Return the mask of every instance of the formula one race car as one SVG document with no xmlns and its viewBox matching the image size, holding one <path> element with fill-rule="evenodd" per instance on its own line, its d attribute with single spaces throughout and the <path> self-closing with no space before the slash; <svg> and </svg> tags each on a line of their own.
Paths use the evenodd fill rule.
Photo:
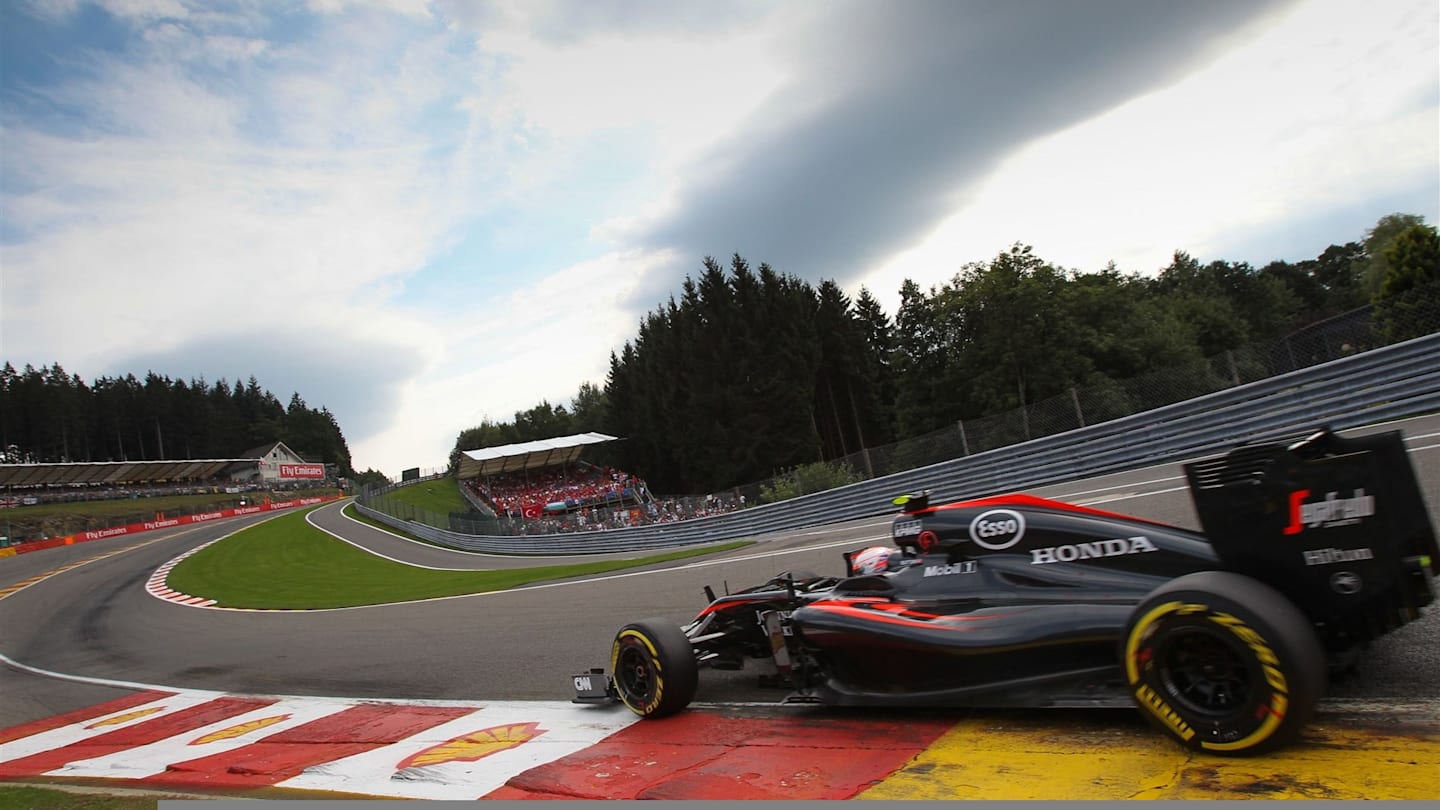
<svg viewBox="0 0 1440 810">
<path fill-rule="evenodd" d="M 698 668 L 738 669 L 754 659 L 793 691 L 787 701 L 849 706 L 1063 707 L 1137 705 L 1156 726 L 1187 747 L 1238 756 L 1271 750 L 1295 740 L 1327 686 L 1327 668 L 1345 661 L 1366 643 L 1412 620 L 1432 601 L 1438 545 L 1399 432 L 1347 440 L 1324 429 L 1297 443 L 1241 446 L 1218 458 L 1184 465 L 1204 533 L 1022 494 L 931 506 L 925 493 L 896 498 L 903 511 L 893 522 L 894 550 L 874 574 L 856 552 L 846 553 L 847 577 L 784 573 L 759 586 L 717 597 L 683 628 L 665 619 L 646 619 L 623 626 L 613 641 L 610 667 L 574 676 L 577 703 L 622 702 L 641 717 L 659 718 L 685 709 L 698 690 Z"/>
</svg>

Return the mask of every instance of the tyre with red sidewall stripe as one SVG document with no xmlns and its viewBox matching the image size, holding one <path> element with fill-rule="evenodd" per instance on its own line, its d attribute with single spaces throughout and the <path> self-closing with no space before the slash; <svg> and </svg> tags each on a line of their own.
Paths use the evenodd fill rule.
<svg viewBox="0 0 1440 810">
<path fill-rule="evenodd" d="M 612 645 L 611 670 L 617 695 L 623 703 L 635 713 L 645 718 L 660 718 L 680 712 L 691 702 L 698 688 L 698 667 L 690 640 L 676 624 L 665 619 L 651 618 L 629 623 L 618 632 Z"/>
<path fill-rule="evenodd" d="M 1293 743 L 1312 716 L 1326 684 L 1326 658 L 1312 624 L 1298 608 L 1275 589 L 1255 579 L 1230 572 L 1208 571 L 1182 576 L 1153 591 L 1133 612 L 1122 640 L 1121 660 L 1130 690 L 1143 715 L 1187 748 L 1223 755 L 1242 756 L 1262 753 Z"/>
</svg>

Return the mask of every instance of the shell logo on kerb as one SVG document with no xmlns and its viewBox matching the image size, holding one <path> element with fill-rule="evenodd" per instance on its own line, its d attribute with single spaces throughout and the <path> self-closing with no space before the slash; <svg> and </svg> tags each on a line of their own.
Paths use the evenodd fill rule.
<svg viewBox="0 0 1440 810">
<path fill-rule="evenodd" d="M 996 551 L 1008 549 L 1021 541 L 1025 531 L 1025 520 L 1023 515 L 1015 511 L 1006 509 L 995 509 L 983 513 L 974 519 L 970 525 L 969 532 L 972 541 L 983 548 Z"/>
<path fill-rule="evenodd" d="M 84 727 L 88 730 L 117 725 L 141 718 L 150 716 L 165 710 L 164 707 L 152 707 L 150 708 L 137 710 L 98 721 Z"/>
<path fill-rule="evenodd" d="M 238 738 L 252 732 L 290 719 L 291 714 L 282 714 L 239 724 L 207 734 L 188 743 L 190 745 L 202 745 L 214 742 Z"/>
<path fill-rule="evenodd" d="M 399 771 L 412 767 L 423 767 L 455 762 L 472 762 L 501 751 L 516 747 L 544 733 L 537 722 L 527 722 L 492 727 L 454 738 L 411 755 L 394 767 Z"/>
</svg>

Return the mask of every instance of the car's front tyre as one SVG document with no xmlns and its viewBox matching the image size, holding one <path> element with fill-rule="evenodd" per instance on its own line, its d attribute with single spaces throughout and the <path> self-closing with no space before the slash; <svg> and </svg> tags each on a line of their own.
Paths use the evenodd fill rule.
<svg viewBox="0 0 1440 810">
<path fill-rule="evenodd" d="M 1122 641 L 1122 663 L 1130 689 L 1143 714 L 1171 737 L 1189 748 L 1225 755 L 1254 755 L 1292 743 L 1312 716 L 1325 685 L 1326 659 L 1314 629 L 1302 612 L 1278 591 L 1255 579 L 1230 572 L 1206 571 L 1180 577 L 1155 590 L 1133 611 Z"/>
<path fill-rule="evenodd" d="M 633 622 L 618 632 L 612 645 L 611 670 L 616 693 L 622 702 L 636 714 L 646 718 L 661 718 L 681 711 L 691 702 L 698 688 L 698 668 L 690 640 L 677 625 L 664 619 L 651 618 Z"/>
</svg>

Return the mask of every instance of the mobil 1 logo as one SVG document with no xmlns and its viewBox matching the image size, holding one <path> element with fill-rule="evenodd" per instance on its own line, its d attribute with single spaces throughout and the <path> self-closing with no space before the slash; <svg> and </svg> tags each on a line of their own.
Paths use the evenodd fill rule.
<svg viewBox="0 0 1440 810">
<path fill-rule="evenodd" d="M 1025 534 L 1025 517 L 1017 511 L 1006 509 L 994 509 L 985 512 L 975 518 L 970 525 L 969 534 L 972 541 L 982 548 L 997 551 L 1008 549 L 1019 543 Z"/>
</svg>

